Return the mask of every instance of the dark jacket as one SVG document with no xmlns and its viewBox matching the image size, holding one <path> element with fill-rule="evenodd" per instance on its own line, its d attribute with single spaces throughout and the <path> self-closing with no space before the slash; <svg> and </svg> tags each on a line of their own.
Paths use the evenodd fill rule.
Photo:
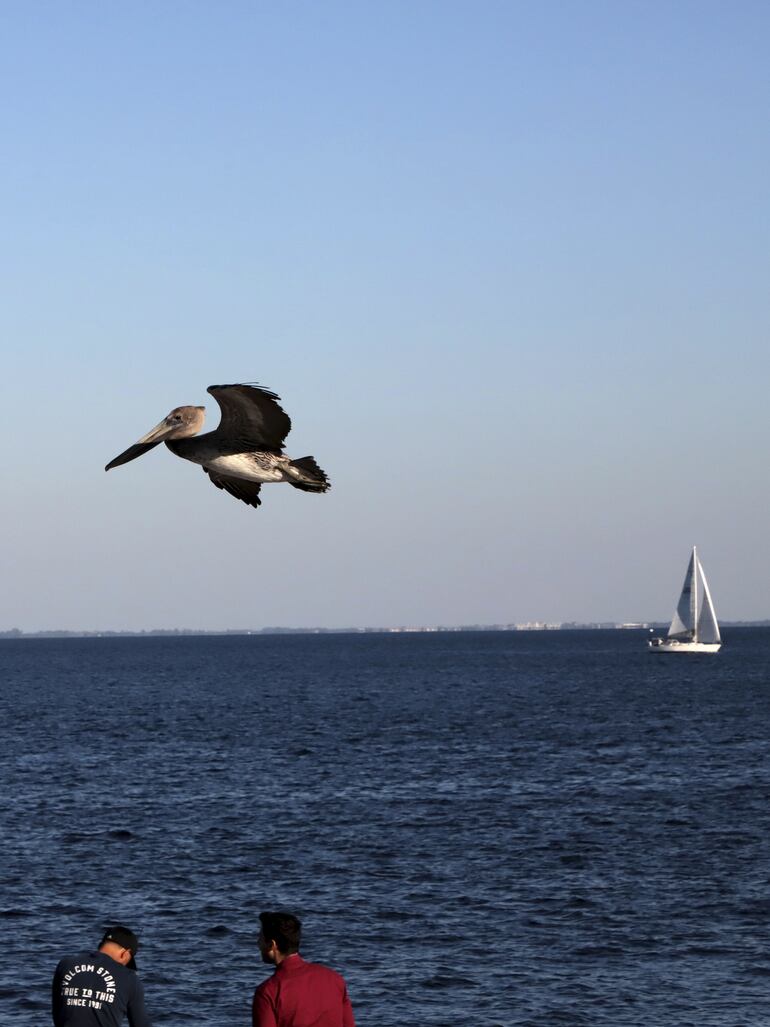
<svg viewBox="0 0 770 1027">
<path fill-rule="evenodd" d="M 63 958 L 57 966 L 52 983 L 52 1012 L 54 1027 L 121 1027 L 126 1017 L 130 1027 L 151 1027 L 145 1010 L 143 988 L 136 971 L 129 969 L 102 952 L 90 951 Z"/>
</svg>

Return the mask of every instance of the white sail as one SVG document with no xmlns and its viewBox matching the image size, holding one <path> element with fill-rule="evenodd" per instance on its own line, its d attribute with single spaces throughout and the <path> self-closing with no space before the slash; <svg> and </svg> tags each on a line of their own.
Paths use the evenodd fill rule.
<svg viewBox="0 0 770 1027">
<path fill-rule="evenodd" d="M 668 638 L 692 638 L 695 627 L 695 612 L 697 604 L 697 582 L 695 578 L 696 557 L 695 550 L 693 550 L 687 569 L 678 603 L 668 631 Z"/>
<path fill-rule="evenodd" d="M 697 624 L 697 640 L 704 643 L 714 643 L 722 641 L 713 604 L 703 568 L 698 560 L 697 567 L 698 577 L 702 591 L 702 602 Z"/>
</svg>

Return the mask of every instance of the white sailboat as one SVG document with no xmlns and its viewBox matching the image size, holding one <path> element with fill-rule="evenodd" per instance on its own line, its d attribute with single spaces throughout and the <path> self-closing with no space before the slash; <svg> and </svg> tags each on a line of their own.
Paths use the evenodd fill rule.
<svg viewBox="0 0 770 1027">
<path fill-rule="evenodd" d="M 654 637 L 647 642 L 652 652 L 676 652 L 717 653 L 721 646 L 721 637 L 707 581 L 695 547 L 693 548 L 679 600 L 666 637 Z"/>
</svg>

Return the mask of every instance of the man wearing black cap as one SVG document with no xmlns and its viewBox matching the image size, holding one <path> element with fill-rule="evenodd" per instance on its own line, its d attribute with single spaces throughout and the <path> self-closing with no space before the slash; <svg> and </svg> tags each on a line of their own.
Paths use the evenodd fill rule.
<svg viewBox="0 0 770 1027">
<path fill-rule="evenodd" d="M 135 956 L 139 946 L 137 936 L 125 927 L 117 925 L 106 931 L 97 951 L 88 951 L 65 957 L 59 962 L 54 975 L 52 987 L 52 1012 L 54 1027 L 120 1027 L 126 1016 L 130 1027 L 150 1027 L 150 1022 L 145 1011 L 143 987 L 136 972 Z"/>
</svg>

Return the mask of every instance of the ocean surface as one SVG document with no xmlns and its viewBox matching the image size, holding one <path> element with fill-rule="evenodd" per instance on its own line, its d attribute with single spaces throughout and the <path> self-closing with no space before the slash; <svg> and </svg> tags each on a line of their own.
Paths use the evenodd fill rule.
<svg viewBox="0 0 770 1027">
<path fill-rule="evenodd" d="M 650 655 L 641 631 L 0 640 L 1 773 L 0 1020 L 2 1027 L 42 1027 L 49 1019 L 50 977 L 60 955 L 92 946 L 109 920 L 126 922 L 143 940 L 138 962 L 155 1025 L 248 1026 L 253 988 L 268 973 L 255 946 L 260 909 L 289 908 L 305 921 L 305 956 L 334 966 L 345 975 L 360 1027 L 565 1025 L 601 1027 L 763 1027 L 770 1017 L 770 630 L 729 628 L 719 656 Z"/>
</svg>

